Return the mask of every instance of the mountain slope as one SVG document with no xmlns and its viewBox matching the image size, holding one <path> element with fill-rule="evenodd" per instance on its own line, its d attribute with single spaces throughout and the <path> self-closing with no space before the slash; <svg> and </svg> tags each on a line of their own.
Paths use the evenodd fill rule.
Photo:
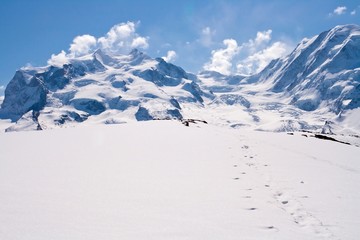
<svg viewBox="0 0 360 240">
<path fill-rule="evenodd" d="M 184 126 L 176 121 L 151 121 L 116 125 L 103 125 L 37 132 L 21 132 L 10 134 L 0 134 L 0 144 L 2 151 L 0 174 L 0 239 L 95 239 L 230 239 L 293 239 L 297 240 L 338 239 L 356 240 L 359 235 L 360 167 L 358 159 L 360 148 L 314 138 L 297 135 L 292 136 L 282 133 L 268 133 L 221 128 L 203 124 Z"/>
<path fill-rule="evenodd" d="M 111 55 L 99 50 L 86 56 L 72 59 L 62 67 L 24 68 L 17 71 L 5 90 L 5 97 L 0 110 L 0 118 L 14 121 L 6 131 L 63 127 L 86 123 L 91 124 L 96 123 L 109 124 L 158 119 L 172 119 L 195 118 L 205 120 L 213 124 L 269 131 L 293 131 L 300 130 L 360 135 L 360 128 L 350 120 L 356 118 L 360 102 L 360 27 L 356 25 L 345 25 L 336 27 L 310 39 L 304 39 L 288 56 L 273 61 L 259 73 L 249 77 L 238 75 L 227 76 L 216 72 L 208 71 L 201 72 L 197 75 L 188 73 L 178 66 L 166 62 L 160 58 L 153 59 L 136 49 L 127 55 Z"/>
<path fill-rule="evenodd" d="M 218 122 L 235 127 L 248 127 L 259 130 L 274 131 L 294 131 L 298 130 L 315 131 L 332 134 L 337 133 L 359 135 L 360 129 L 351 119 L 356 119 L 358 115 L 360 91 L 360 25 L 345 25 L 336 27 L 310 39 L 305 39 L 296 47 L 294 51 L 284 58 L 274 60 L 259 73 L 249 77 L 237 76 L 224 76 L 215 73 L 207 72 L 198 74 L 198 82 L 201 87 L 214 92 L 215 98 L 211 103 L 209 108 L 216 113 L 204 114 L 208 118 L 214 115 L 219 116 L 212 122 Z M 236 84 L 232 84 L 232 79 L 236 79 Z"/>
<path fill-rule="evenodd" d="M 284 93 L 289 99 L 289 103 L 307 111 L 312 111 L 322 107 L 326 107 L 337 113 L 347 109 L 353 109 L 360 106 L 359 95 L 360 97 L 360 26 L 354 25 L 345 25 L 336 27 L 310 39 L 306 39 L 301 42 L 290 55 L 282 59 L 274 60 L 262 71 L 258 74 L 247 79 L 248 83 L 256 81 L 259 84 L 267 84 L 271 91 Z"/>
<path fill-rule="evenodd" d="M 129 55 L 111 56 L 98 50 L 93 54 L 72 60 L 61 68 L 51 66 L 43 68 L 31 68 L 19 70 L 6 88 L 4 101 L 2 105 L 1 113 L 3 117 L 10 118 L 14 121 L 23 122 L 35 123 L 36 128 L 52 127 L 56 125 L 72 124 L 85 121 L 92 117 L 96 121 L 107 123 L 125 122 L 132 119 L 140 121 L 145 120 L 174 118 L 181 119 L 181 106 L 183 102 L 202 105 L 204 93 L 200 90 L 196 83 L 189 79 L 188 75 L 184 70 L 161 59 L 152 59 L 138 50 L 133 50 Z"/>
</svg>

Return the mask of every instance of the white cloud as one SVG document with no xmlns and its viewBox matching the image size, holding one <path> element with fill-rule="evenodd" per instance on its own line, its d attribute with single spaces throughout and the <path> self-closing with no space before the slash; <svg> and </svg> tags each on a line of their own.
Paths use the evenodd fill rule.
<svg viewBox="0 0 360 240">
<path fill-rule="evenodd" d="M 354 10 L 349 14 L 353 15 L 356 15 L 356 10 Z"/>
<path fill-rule="evenodd" d="M 48 60 L 48 64 L 57 66 L 61 66 L 66 63 L 68 63 L 70 59 L 77 57 L 86 55 L 92 52 L 96 49 L 100 49 L 107 53 L 118 54 L 122 54 L 130 52 L 134 48 L 147 49 L 149 46 L 148 41 L 148 37 L 141 36 L 136 32 L 137 24 L 133 22 L 129 22 L 125 23 L 121 23 L 114 26 L 104 36 L 97 39 L 93 36 L 87 34 L 75 37 L 67 52 L 63 50 L 58 54 L 52 54 L 51 58 Z"/>
<path fill-rule="evenodd" d="M 69 56 L 67 56 L 66 52 L 62 50 L 59 54 L 52 54 L 50 59 L 46 62 L 50 65 L 60 67 L 69 62 Z"/>
<path fill-rule="evenodd" d="M 162 57 L 166 62 L 171 62 L 175 60 L 177 56 L 176 52 L 172 50 L 170 50 L 168 51 L 166 56 Z"/>
<path fill-rule="evenodd" d="M 275 43 L 253 54 L 248 56 L 237 64 L 237 71 L 239 74 L 243 74 L 248 75 L 259 72 L 260 71 L 267 66 L 270 61 L 281 57 L 288 53 L 290 49 L 289 48 L 285 43 L 281 42 L 275 42 Z"/>
<path fill-rule="evenodd" d="M 78 36 L 74 38 L 73 42 L 70 46 L 70 49 L 69 47 L 70 54 L 72 54 L 76 57 L 85 55 L 91 52 L 96 47 L 97 43 L 97 42 L 96 38 L 90 35 L 81 35 L 83 36 Z"/>
<path fill-rule="evenodd" d="M 217 31 L 213 30 L 209 27 L 206 27 L 202 29 L 201 34 L 199 41 L 203 46 L 208 47 L 212 45 L 213 44 L 213 40 L 212 39 L 216 32 Z"/>
<path fill-rule="evenodd" d="M 232 39 L 226 39 L 222 42 L 226 47 L 226 48 L 215 50 L 212 51 L 212 55 L 211 60 L 210 62 L 205 64 L 204 67 L 205 70 L 215 71 L 219 72 L 223 74 L 229 74 L 231 73 L 232 65 L 232 61 L 234 57 L 240 50 L 236 40 Z"/>
<path fill-rule="evenodd" d="M 255 44 L 257 45 L 261 45 L 261 44 L 269 42 L 271 39 L 272 30 L 270 28 L 269 30 L 261 32 L 257 32 L 257 35 L 255 40 Z"/>
<path fill-rule="evenodd" d="M 103 49 L 113 49 L 122 48 L 124 45 L 124 40 L 128 39 L 135 31 L 135 24 L 132 22 L 126 22 L 128 23 L 123 23 L 113 26 L 110 30 L 104 37 L 99 37 L 98 42 Z"/>
<path fill-rule="evenodd" d="M 236 70 L 238 74 L 243 74 L 248 75 L 256 73 L 262 70 L 271 60 L 282 57 L 289 53 L 291 50 L 290 46 L 284 42 L 280 41 L 271 44 L 272 36 L 272 30 L 270 29 L 266 31 L 257 32 L 255 39 L 250 39 L 239 46 L 235 40 L 231 39 L 224 40 L 225 49 L 213 50 L 210 62 L 206 63 L 203 68 L 206 70 L 216 71 L 225 74 L 232 74 L 233 63 L 236 63 Z"/>
<path fill-rule="evenodd" d="M 347 9 L 347 7 L 345 6 L 339 6 L 335 9 L 334 9 L 333 13 L 337 15 L 341 15 L 345 13 Z"/>
<path fill-rule="evenodd" d="M 147 49 L 149 46 L 147 39 L 148 38 L 143 37 L 139 37 L 141 36 L 134 38 L 131 44 L 131 47 L 134 48 L 138 48 Z"/>
<path fill-rule="evenodd" d="M 254 39 L 250 39 L 247 43 L 243 43 L 241 46 L 249 53 L 247 54 L 251 54 L 257 51 L 261 48 L 265 46 L 271 41 L 271 37 L 272 31 L 270 28 L 269 30 L 261 32 L 257 32 L 256 38 Z"/>
<path fill-rule="evenodd" d="M 112 27 L 108 33 L 104 37 L 98 38 L 99 47 L 107 52 L 114 53 L 124 53 L 128 52 L 133 48 L 140 48 L 144 49 L 148 48 L 148 38 L 139 36 L 136 32 L 137 23 L 132 22 L 125 23 L 121 23 L 116 25 Z"/>
</svg>

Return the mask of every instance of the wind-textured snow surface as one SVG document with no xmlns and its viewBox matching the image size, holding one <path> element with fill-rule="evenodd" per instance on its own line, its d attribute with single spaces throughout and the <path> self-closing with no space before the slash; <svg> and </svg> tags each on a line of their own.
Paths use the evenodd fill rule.
<svg viewBox="0 0 360 240">
<path fill-rule="evenodd" d="M 285 133 L 268 133 L 222 128 L 199 123 L 186 127 L 178 121 L 150 121 L 116 125 L 101 125 L 43 131 L 0 133 L 1 158 L 0 168 L 0 239 L 54 240 L 103 239 L 209 239 L 297 239 L 301 240 L 328 239 L 357 240 L 360 233 L 360 164 L 359 160 L 360 148 L 331 141 L 316 139 L 308 133 L 289 135 Z"/>
</svg>

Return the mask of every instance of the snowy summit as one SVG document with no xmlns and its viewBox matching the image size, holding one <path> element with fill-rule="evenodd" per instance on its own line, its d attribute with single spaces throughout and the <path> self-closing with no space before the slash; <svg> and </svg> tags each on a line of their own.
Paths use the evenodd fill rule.
<svg viewBox="0 0 360 240">
<path fill-rule="evenodd" d="M 356 25 L 345 25 L 336 27 L 310 39 L 305 39 L 286 57 L 274 60 L 259 73 L 248 77 L 239 75 L 225 75 L 211 71 L 206 71 L 195 74 L 189 73 L 180 67 L 167 62 L 161 58 L 154 59 L 136 49 L 125 55 L 113 53 L 99 49 L 88 55 L 70 58 L 63 66 L 31 67 L 19 69 L 5 90 L 5 98 L 1 106 L 0 115 L 2 119 L 11 119 L 13 123 L 6 126 L 7 131 L 34 129 L 45 129 L 69 126 L 86 123 L 103 123 L 107 124 L 158 119 L 171 119 L 198 118 L 216 124 L 270 131 L 287 131 L 300 130 L 323 131 L 330 133 L 343 133 L 359 135 L 359 124 L 352 124 L 359 113 L 359 108 L 360 27 Z"/>
</svg>

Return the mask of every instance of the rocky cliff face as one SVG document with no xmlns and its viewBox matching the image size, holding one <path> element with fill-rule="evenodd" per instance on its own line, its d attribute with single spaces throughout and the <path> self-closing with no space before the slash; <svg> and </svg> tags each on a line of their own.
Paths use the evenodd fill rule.
<svg viewBox="0 0 360 240">
<path fill-rule="evenodd" d="M 15 121 L 19 119 L 23 115 L 27 112 L 32 110 L 35 111 L 39 111 L 45 106 L 46 102 L 47 89 L 44 83 L 39 78 L 35 76 L 34 71 L 24 71 L 20 70 L 15 73 L 15 75 L 8 85 L 5 91 L 5 98 L 2 104 L 1 113 L 3 117 L 9 118 Z"/>
</svg>

